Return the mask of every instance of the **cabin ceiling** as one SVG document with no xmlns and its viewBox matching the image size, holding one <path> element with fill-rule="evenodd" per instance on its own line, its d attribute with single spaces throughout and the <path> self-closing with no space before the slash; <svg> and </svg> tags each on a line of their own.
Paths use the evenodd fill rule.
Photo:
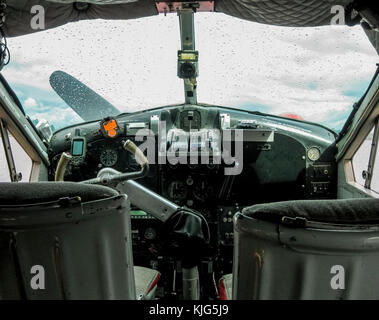
<svg viewBox="0 0 379 320">
<path fill-rule="evenodd" d="M 158 14 L 155 0 L 89 0 L 85 1 L 61 0 L 7 0 L 6 19 L 3 29 L 6 36 L 11 37 L 18 36 L 39 31 L 31 29 L 31 8 L 35 5 L 43 5 L 46 15 L 45 21 L 46 29 L 54 28 L 75 21 L 91 19 L 132 19 L 156 15 Z M 328 25 L 332 19 L 331 6 L 336 5 L 341 5 L 345 7 L 353 0 L 217 0 L 211 1 L 214 5 L 214 11 L 255 22 L 273 25 L 297 27 L 306 27 Z M 379 36 L 377 31 L 366 30 L 367 35 L 375 48 L 379 53 Z"/>
</svg>

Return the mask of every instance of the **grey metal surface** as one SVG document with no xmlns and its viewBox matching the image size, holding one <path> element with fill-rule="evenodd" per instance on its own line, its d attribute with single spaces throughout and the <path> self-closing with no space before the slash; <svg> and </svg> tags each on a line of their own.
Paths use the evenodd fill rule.
<svg viewBox="0 0 379 320">
<path fill-rule="evenodd" d="M 0 299 L 136 299 L 136 293 L 134 279 L 131 235 L 129 211 L 129 202 L 125 194 L 106 199 L 83 203 L 74 201 L 71 205 L 59 205 L 55 202 L 48 204 L 25 206 L 0 207 Z M 36 265 L 43 266 L 45 275 L 45 290 L 33 289 L 30 284 L 32 276 L 31 268 Z"/>
<path fill-rule="evenodd" d="M 335 226 L 330 229 L 313 228 L 305 229 L 296 229 L 254 219 L 238 213 L 235 218 L 235 239 L 233 277 L 233 299 L 379 299 L 379 275 L 377 271 L 379 266 L 379 227 L 367 229 L 357 227 L 348 229 Z M 333 266 L 343 266 L 345 273 L 345 289 L 333 289 L 331 283 L 333 276 L 332 270 Z"/>
<path fill-rule="evenodd" d="M 132 180 L 131 180 L 118 184 L 117 189 L 122 193 L 127 194 L 129 198 L 131 203 L 136 206 L 140 209 L 150 214 L 163 222 L 167 221 L 179 208 L 176 204 L 166 199 L 145 187 L 138 183 Z"/>
</svg>

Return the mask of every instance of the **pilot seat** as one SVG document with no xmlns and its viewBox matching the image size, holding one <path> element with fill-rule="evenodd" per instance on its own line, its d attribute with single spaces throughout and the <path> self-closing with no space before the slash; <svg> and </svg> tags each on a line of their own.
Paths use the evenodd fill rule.
<svg viewBox="0 0 379 320">
<path fill-rule="evenodd" d="M 244 209 L 234 217 L 234 248 L 233 275 L 226 275 L 219 280 L 220 299 L 306 299 L 328 299 L 332 300 L 349 299 L 379 299 L 379 199 L 340 199 L 338 200 L 299 200 L 255 205 Z"/>
<path fill-rule="evenodd" d="M 0 183 L 0 299 L 148 299 L 153 297 L 160 274 L 157 270 L 133 266 L 131 231 L 129 211 L 129 201 L 126 195 L 121 195 L 109 187 L 68 182 L 39 182 L 37 183 Z"/>
</svg>

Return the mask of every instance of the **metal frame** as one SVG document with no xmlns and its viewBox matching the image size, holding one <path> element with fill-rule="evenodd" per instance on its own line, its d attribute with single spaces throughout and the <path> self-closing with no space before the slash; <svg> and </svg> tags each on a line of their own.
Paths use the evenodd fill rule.
<svg viewBox="0 0 379 320">
<path fill-rule="evenodd" d="M 179 21 L 180 26 L 181 46 L 181 50 L 195 50 L 195 38 L 194 17 L 194 13 L 193 9 L 184 9 L 178 11 Z M 184 79 L 185 103 L 188 104 L 197 104 L 196 78 L 192 79 Z"/>
<path fill-rule="evenodd" d="M 35 129 L 31 123 L 15 101 L 4 84 L 0 82 L 0 114 L 4 114 L 4 116 L 7 120 L 9 125 L 12 124 L 12 131 L 17 130 L 24 138 L 28 144 L 35 154 L 33 158 L 32 156 L 33 161 L 42 162 L 48 167 L 50 163 L 47 151 L 47 146 L 43 142 Z M 38 157 L 38 160 L 35 158 Z"/>
<path fill-rule="evenodd" d="M 375 126 L 371 148 L 368 166 L 367 171 L 367 177 L 365 181 L 365 188 L 370 189 L 371 187 L 372 176 L 374 168 L 375 161 L 378 148 L 379 128 L 379 116 L 375 121 Z"/>
<path fill-rule="evenodd" d="M 3 119 L 0 119 L 0 126 L 1 136 L 5 153 L 9 171 L 10 178 L 12 182 L 17 182 L 21 181 L 22 177 L 21 173 L 18 173 L 16 169 L 15 163 L 10 142 L 7 128 L 6 124 Z"/>
<path fill-rule="evenodd" d="M 176 212 L 181 208 L 174 203 L 166 199 L 140 184 L 133 180 L 128 180 L 117 185 L 117 190 L 121 193 L 127 194 L 132 204 L 136 206 L 140 209 L 147 212 L 159 220 L 165 222 Z"/>
</svg>

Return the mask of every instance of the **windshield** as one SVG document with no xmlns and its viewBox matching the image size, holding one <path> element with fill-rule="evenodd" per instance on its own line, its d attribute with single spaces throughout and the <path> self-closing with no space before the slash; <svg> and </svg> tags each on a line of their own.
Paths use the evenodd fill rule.
<svg viewBox="0 0 379 320">
<path fill-rule="evenodd" d="M 376 69 L 377 55 L 361 27 L 333 26 L 299 28 L 271 26 L 246 21 L 219 13 L 195 13 L 196 48 L 199 53 L 198 102 L 281 115 L 293 115 L 297 118 L 319 123 L 337 131 L 341 129 L 352 108 L 353 103 L 359 99 L 365 91 Z M 131 112 L 184 102 L 183 81 L 177 77 L 177 52 L 180 48 L 179 24 L 177 15 L 170 14 L 127 21 L 107 21 L 99 20 L 71 23 L 61 27 L 29 35 L 7 39 L 11 54 L 11 62 L 2 72 L 18 96 L 27 114 L 35 121 L 46 119 L 57 129 L 84 121 L 50 88 L 49 77 L 55 70 L 62 70 L 75 77 L 105 98 L 122 112 Z"/>
</svg>

